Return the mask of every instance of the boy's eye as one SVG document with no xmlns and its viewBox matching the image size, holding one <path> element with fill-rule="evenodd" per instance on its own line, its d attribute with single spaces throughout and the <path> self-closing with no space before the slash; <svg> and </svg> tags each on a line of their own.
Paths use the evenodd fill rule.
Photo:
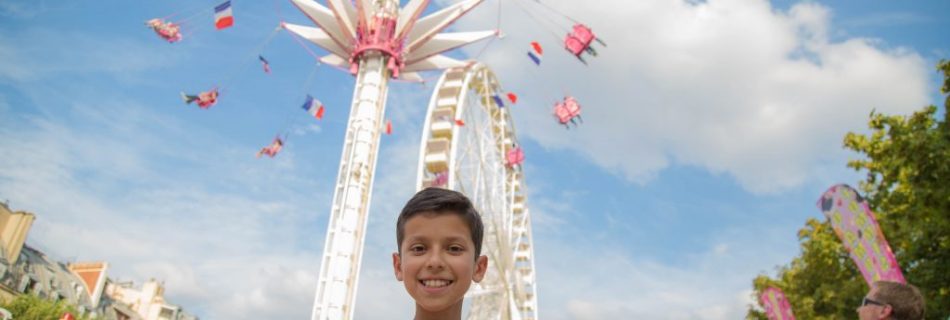
<svg viewBox="0 0 950 320">
<path fill-rule="evenodd" d="M 464 247 L 455 245 L 457 246 L 451 246 L 448 248 L 449 252 L 456 253 L 460 253 L 464 251 Z"/>
<path fill-rule="evenodd" d="M 409 248 L 409 251 L 415 253 L 420 253 L 425 251 L 425 247 L 421 245 L 414 245 Z"/>
</svg>

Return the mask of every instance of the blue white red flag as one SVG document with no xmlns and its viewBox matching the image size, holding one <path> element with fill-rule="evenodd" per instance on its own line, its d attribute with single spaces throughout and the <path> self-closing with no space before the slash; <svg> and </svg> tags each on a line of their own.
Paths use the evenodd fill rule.
<svg viewBox="0 0 950 320">
<path fill-rule="evenodd" d="M 265 73 L 270 73 L 270 69 L 268 60 L 267 60 L 261 55 L 259 55 L 259 60 L 262 62 Z"/>
<path fill-rule="evenodd" d="M 322 119 L 324 112 L 324 105 L 318 100 L 307 94 L 306 102 L 302 105 L 302 109 L 306 110 L 310 114 L 317 119 Z"/>
<path fill-rule="evenodd" d="M 219 30 L 230 27 L 232 26 L 234 21 L 232 12 L 231 7 L 231 1 L 229 0 L 215 7 L 215 27 Z"/>
<path fill-rule="evenodd" d="M 543 54 L 543 50 L 539 43 L 535 41 L 536 42 L 531 42 L 531 50 L 528 51 L 528 55 L 531 60 L 537 65 L 540 65 L 541 61 L 541 58 Z"/>
</svg>

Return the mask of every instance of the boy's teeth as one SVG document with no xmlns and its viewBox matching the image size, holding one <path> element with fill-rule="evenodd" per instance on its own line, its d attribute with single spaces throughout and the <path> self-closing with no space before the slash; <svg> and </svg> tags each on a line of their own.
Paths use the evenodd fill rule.
<svg viewBox="0 0 950 320">
<path fill-rule="evenodd" d="M 422 280 L 423 284 L 427 287 L 442 287 L 447 286 L 451 282 L 447 280 Z"/>
</svg>

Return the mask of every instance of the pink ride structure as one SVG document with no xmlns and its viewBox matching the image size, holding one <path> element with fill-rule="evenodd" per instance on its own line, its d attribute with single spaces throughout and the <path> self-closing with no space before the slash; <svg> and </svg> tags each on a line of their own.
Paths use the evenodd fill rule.
<svg viewBox="0 0 950 320">
<path fill-rule="evenodd" d="M 560 124 L 565 125 L 566 128 L 570 128 L 570 124 L 577 125 L 577 121 L 583 123 L 583 119 L 580 117 L 581 107 L 574 97 L 566 96 L 563 101 L 557 102 L 554 108 L 554 114 Z"/>
<path fill-rule="evenodd" d="M 181 40 L 182 38 L 179 25 L 171 22 L 165 21 L 161 19 L 156 18 L 150 20 L 146 22 L 146 25 L 151 28 L 162 38 L 170 43 L 173 43 Z"/>
<path fill-rule="evenodd" d="M 597 52 L 591 47 L 592 42 L 596 41 L 606 48 L 606 44 L 595 36 L 589 27 L 579 23 L 574 25 L 571 33 L 567 34 L 564 41 L 565 48 L 582 62 L 586 64 L 586 61 L 581 56 L 585 51 L 593 56 L 597 56 Z"/>
</svg>

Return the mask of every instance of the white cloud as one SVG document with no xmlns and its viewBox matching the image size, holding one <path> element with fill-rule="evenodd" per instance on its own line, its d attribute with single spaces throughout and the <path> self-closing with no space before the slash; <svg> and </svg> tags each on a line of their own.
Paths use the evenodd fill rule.
<svg viewBox="0 0 950 320">
<path fill-rule="evenodd" d="M 752 260 L 741 260 L 742 255 L 716 253 L 713 247 L 702 255 L 690 258 L 684 266 L 658 262 L 648 257 L 629 256 L 621 253 L 620 244 L 588 243 L 584 246 L 544 238 L 543 249 L 536 253 L 543 268 L 539 268 L 539 299 L 541 306 L 541 316 L 548 319 L 739 319 L 743 317 L 751 300 L 750 293 L 751 280 L 759 270 L 754 266 L 763 262 L 761 258 Z M 763 249 L 752 242 L 745 242 L 742 247 L 748 250 Z"/>
<path fill-rule="evenodd" d="M 161 54 L 155 54 L 156 44 L 130 38 L 125 38 L 115 35 L 105 37 L 69 30 L 56 30 L 40 27 L 16 31 L 0 29 L 0 36 L 6 40 L 0 44 L 0 79 L 7 78 L 16 81 L 34 81 L 53 76 L 62 76 L 66 74 L 85 74 L 106 73 L 127 81 L 134 80 L 131 76 L 139 72 L 156 70 L 167 67 L 184 58 L 182 53 L 165 51 Z M 10 4 L 11 9 L 19 6 Z M 56 48 L 70 48 L 65 50 Z"/>
<path fill-rule="evenodd" d="M 46 1 L 25 1 L 21 2 L 9 1 L 0 2 L 0 16 L 4 16 L 12 18 L 25 19 L 32 18 L 40 14 L 48 12 L 50 9 Z"/>
<path fill-rule="evenodd" d="M 807 2 L 794 5 L 787 13 L 773 8 L 765 1 L 714 0 L 696 4 L 677 1 L 604 1 L 595 6 L 569 1 L 546 1 L 550 6 L 590 25 L 609 47 L 597 47 L 600 57 L 587 57 L 587 68 L 561 49 L 560 41 L 509 2 L 504 2 L 502 28 L 508 36 L 497 42 L 481 57 L 499 73 L 506 88 L 520 93 L 524 102 L 513 108 L 519 132 L 548 148 L 573 150 L 604 168 L 641 184 L 651 180 L 662 170 L 674 164 L 696 166 L 731 175 L 748 190 L 757 193 L 771 193 L 790 189 L 819 178 L 816 168 L 843 163 L 848 154 L 840 149 L 846 131 L 863 131 L 870 109 L 890 113 L 907 113 L 927 103 L 929 68 L 919 55 L 907 49 L 885 45 L 874 39 L 852 38 L 831 43 L 827 34 L 835 27 L 831 10 L 819 4 Z M 576 96 L 584 107 L 584 123 L 578 130 L 563 130 L 550 116 L 550 104 L 565 93 Z M 497 2 L 488 2 L 470 19 L 460 21 L 462 29 L 484 28 L 494 20 Z M 530 64 L 524 54 L 531 40 L 539 40 L 545 47 L 544 62 L 539 69 Z M 534 14 L 545 12 L 539 6 Z"/>
<path fill-rule="evenodd" d="M 305 135 L 311 133 L 320 133 L 323 129 L 319 125 L 315 124 L 310 124 L 306 125 L 299 125 L 292 127 L 290 131 L 294 134 L 300 136 Z"/>
<path fill-rule="evenodd" d="M 327 203 L 330 196 L 288 190 L 324 190 L 311 181 L 294 176 L 299 170 L 262 164 L 252 157 L 247 146 L 236 146 L 203 129 L 178 130 L 185 124 L 134 103 L 105 103 L 92 109 L 80 102 L 60 107 L 56 118 L 11 113 L 4 107 L 0 123 L 0 150 L 16 150 L 13 156 L 0 158 L 0 195 L 11 200 L 12 208 L 34 212 L 38 217 L 29 235 L 28 244 L 35 245 L 52 256 L 75 261 L 105 260 L 111 263 L 110 277 L 141 282 L 152 277 L 165 281 L 169 301 L 210 318 L 243 318 L 251 314 L 266 318 L 304 318 L 310 311 L 300 307 L 311 304 L 321 236 L 309 232 L 314 220 L 324 215 L 311 209 L 317 203 Z M 166 160 L 176 164 L 172 169 L 161 167 Z"/>
</svg>

